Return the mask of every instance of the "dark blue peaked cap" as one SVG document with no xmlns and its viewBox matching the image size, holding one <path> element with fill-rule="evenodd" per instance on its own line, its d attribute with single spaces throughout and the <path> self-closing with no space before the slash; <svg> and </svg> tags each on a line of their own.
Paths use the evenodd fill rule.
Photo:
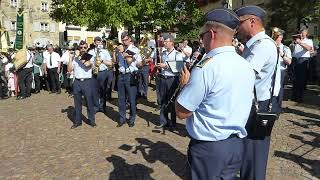
<svg viewBox="0 0 320 180">
<path fill-rule="evenodd" d="M 259 6 L 251 5 L 247 5 L 249 6 L 244 6 L 234 10 L 234 11 L 239 17 L 245 15 L 253 15 L 258 17 L 262 20 L 263 20 L 266 14 L 266 11 L 260 7 Z"/>
<path fill-rule="evenodd" d="M 239 18 L 236 13 L 235 14 L 232 10 L 225 8 L 218 8 L 213 10 L 212 10 L 207 13 L 206 12 L 205 18 L 205 22 L 210 21 L 215 21 L 223 24 L 227 26 L 232 29 L 236 29 L 240 24 L 240 22 Z"/>
</svg>

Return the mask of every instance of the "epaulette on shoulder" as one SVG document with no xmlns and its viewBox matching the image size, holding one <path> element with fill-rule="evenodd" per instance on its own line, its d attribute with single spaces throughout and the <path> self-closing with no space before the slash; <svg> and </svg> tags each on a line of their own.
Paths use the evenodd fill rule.
<svg viewBox="0 0 320 180">
<path fill-rule="evenodd" d="M 207 57 L 209 58 L 204 58 L 204 59 L 197 63 L 196 67 L 197 67 L 201 68 L 205 66 L 205 63 L 206 65 L 208 61 L 209 62 L 211 60 L 213 60 L 213 57 Z"/>
</svg>

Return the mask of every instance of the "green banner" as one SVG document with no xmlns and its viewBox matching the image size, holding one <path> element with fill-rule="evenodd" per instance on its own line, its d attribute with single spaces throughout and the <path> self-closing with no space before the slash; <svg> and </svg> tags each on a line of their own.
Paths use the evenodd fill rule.
<svg viewBox="0 0 320 180">
<path fill-rule="evenodd" d="M 24 23 L 23 13 L 17 13 L 17 19 L 16 24 L 17 28 L 16 33 L 15 45 L 15 49 L 22 49 L 23 47 L 23 33 L 24 35 L 23 31 Z"/>
</svg>

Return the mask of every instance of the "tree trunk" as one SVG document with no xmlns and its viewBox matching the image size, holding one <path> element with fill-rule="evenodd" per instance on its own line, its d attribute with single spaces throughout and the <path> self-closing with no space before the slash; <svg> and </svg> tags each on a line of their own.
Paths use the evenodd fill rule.
<svg viewBox="0 0 320 180">
<path fill-rule="evenodd" d="M 137 27 L 135 27 L 135 39 L 136 41 L 135 42 L 139 43 L 140 41 L 140 31 L 141 33 L 140 28 L 139 26 Z"/>
</svg>

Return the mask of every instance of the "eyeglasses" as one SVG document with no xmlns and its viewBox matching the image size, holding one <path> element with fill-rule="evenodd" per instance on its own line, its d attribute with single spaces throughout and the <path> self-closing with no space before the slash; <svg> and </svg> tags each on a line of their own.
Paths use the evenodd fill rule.
<svg viewBox="0 0 320 180">
<path fill-rule="evenodd" d="M 240 24 L 244 23 L 246 21 L 251 19 L 255 19 L 251 17 L 248 18 L 243 20 L 240 20 Z"/>
<path fill-rule="evenodd" d="M 216 33 L 216 31 L 214 31 L 211 29 L 212 30 L 208 30 L 204 32 L 202 32 L 199 36 L 201 40 L 202 40 L 205 34 L 211 31 L 214 33 Z"/>
<path fill-rule="evenodd" d="M 128 38 L 124 39 L 121 40 L 123 41 L 128 41 L 130 39 Z"/>
</svg>

